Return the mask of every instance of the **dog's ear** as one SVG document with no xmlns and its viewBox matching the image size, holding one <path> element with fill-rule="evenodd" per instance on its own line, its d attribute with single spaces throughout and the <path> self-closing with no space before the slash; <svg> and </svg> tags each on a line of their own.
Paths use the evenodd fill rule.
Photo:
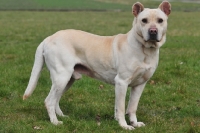
<svg viewBox="0 0 200 133">
<path fill-rule="evenodd" d="M 144 6 L 139 2 L 135 3 L 132 7 L 132 12 L 135 17 L 137 17 L 139 13 L 143 11 L 144 10 Z"/>
<path fill-rule="evenodd" d="M 159 6 L 160 9 L 168 16 L 171 12 L 171 4 L 167 1 L 163 1 Z"/>
</svg>

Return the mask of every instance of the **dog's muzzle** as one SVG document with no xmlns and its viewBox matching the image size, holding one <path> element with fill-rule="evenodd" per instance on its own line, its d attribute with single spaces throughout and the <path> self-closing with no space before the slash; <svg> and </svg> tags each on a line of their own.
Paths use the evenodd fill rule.
<svg viewBox="0 0 200 133">
<path fill-rule="evenodd" d="M 149 40 L 147 41 L 154 41 L 159 42 L 159 41 L 157 37 L 158 33 L 158 29 L 153 27 L 151 28 L 150 28 L 148 32 L 149 34 Z"/>
</svg>

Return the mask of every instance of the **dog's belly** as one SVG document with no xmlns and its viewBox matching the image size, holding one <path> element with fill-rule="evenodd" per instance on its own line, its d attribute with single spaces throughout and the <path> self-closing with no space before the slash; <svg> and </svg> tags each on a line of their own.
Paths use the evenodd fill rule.
<svg viewBox="0 0 200 133">
<path fill-rule="evenodd" d="M 97 72 L 96 71 L 94 75 L 95 75 L 94 79 L 95 78 L 99 80 L 103 81 L 107 83 L 112 84 L 114 85 L 115 83 L 114 78 L 116 77 L 116 73 L 115 72 L 111 70 L 111 71 Z"/>
<path fill-rule="evenodd" d="M 94 78 L 105 82 L 110 84 L 114 84 L 114 79 L 116 76 L 116 71 L 114 69 L 104 70 L 92 70 L 92 69 L 85 66 L 81 64 L 77 64 L 76 66 L 75 64 L 74 70 L 74 74 L 78 75 L 77 74 L 77 73 L 86 75 L 92 78 Z"/>
<path fill-rule="evenodd" d="M 89 77 L 97 79 L 113 85 L 115 84 L 115 82 L 114 80 L 117 74 L 116 70 L 115 69 L 103 70 L 94 70 L 90 69 L 87 67 L 83 65 L 79 64 L 77 64 L 76 66 L 75 64 L 74 70 L 74 74 L 83 74 L 89 76 Z M 131 80 L 129 86 L 132 87 L 142 84 L 150 79 L 155 71 L 156 68 L 152 67 L 148 67 L 150 68 L 141 68 L 137 70 L 139 72 L 137 73 L 138 72 L 134 72 L 138 74 L 133 77 L 135 78 L 131 77 L 130 80 Z"/>
</svg>

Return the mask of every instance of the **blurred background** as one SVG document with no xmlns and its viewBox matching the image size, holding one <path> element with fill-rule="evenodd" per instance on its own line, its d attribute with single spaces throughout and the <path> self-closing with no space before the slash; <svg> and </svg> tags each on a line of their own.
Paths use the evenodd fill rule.
<svg viewBox="0 0 200 133">
<path fill-rule="evenodd" d="M 83 10 L 102 11 L 112 10 L 121 11 L 126 11 L 130 10 L 130 5 L 138 1 L 138 0 L 16 0 L 0 0 L 0 10 L 33 10 L 44 11 L 44 10 L 48 11 L 52 10 L 56 11 L 69 11 L 78 10 L 82 11 Z M 198 0 L 170 0 L 168 1 L 173 2 L 173 10 L 182 11 L 199 11 L 200 9 L 200 5 L 196 3 L 200 3 L 200 1 Z M 157 7 L 157 3 L 160 3 L 161 0 L 139 0 L 141 2 L 145 5 L 146 5 L 150 8 L 155 7 Z M 180 2 L 184 3 L 184 5 L 180 4 Z"/>
</svg>

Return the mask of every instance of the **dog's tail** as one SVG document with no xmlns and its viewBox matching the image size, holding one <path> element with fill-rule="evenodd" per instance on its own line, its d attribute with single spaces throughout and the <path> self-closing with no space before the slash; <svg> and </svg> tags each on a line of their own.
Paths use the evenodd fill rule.
<svg viewBox="0 0 200 133">
<path fill-rule="evenodd" d="M 42 42 L 37 48 L 36 52 L 35 57 L 34 65 L 31 73 L 31 77 L 30 77 L 28 85 L 23 96 L 23 100 L 24 100 L 30 96 L 35 89 L 37 84 L 38 78 L 39 80 L 40 73 L 42 69 L 44 62 L 43 52 L 43 48 L 44 42 Z"/>
</svg>

